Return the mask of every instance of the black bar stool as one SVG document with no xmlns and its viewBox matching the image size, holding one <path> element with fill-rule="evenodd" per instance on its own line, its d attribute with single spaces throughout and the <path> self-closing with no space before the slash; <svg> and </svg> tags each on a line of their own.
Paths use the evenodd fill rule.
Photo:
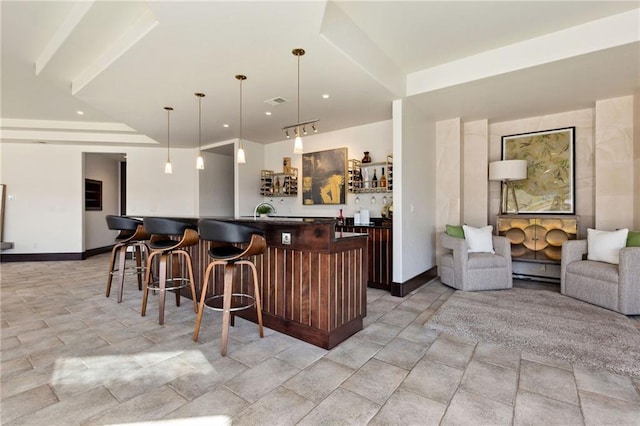
<svg viewBox="0 0 640 426">
<path fill-rule="evenodd" d="M 143 275 L 145 270 L 145 265 L 143 262 L 143 255 L 148 257 L 149 253 L 149 248 L 145 241 L 149 239 L 149 235 L 145 232 L 142 220 L 124 216 L 110 215 L 106 215 L 106 221 L 109 229 L 120 231 L 115 240 L 116 243 L 112 249 L 106 291 L 106 297 L 110 296 L 112 280 L 114 275 L 118 274 L 118 295 L 117 299 L 118 303 L 122 302 L 124 279 L 125 275 L 137 274 L 138 289 L 142 290 Z M 128 268 L 126 266 L 126 254 L 129 247 L 133 247 L 136 266 Z M 115 270 L 116 255 L 118 258 L 118 266 Z"/>
<path fill-rule="evenodd" d="M 262 254 L 266 248 L 266 242 L 263 231 L 254 227 L 240 224 L 209 219 L 201 219 L 198 223 L 200 238 L 211 242 L 209 254 L 213 260 L 207 267 L 205 274 L 194 333 L 194 341 L 197 341 L 203 313 L 205 307 L 223 312 L 221 354 L 225 357 L 227 350 L 229 325 L 232 312 L 255 306 L 256 310 L 260 337 L 263 337 L 262 312 L 260 298 L 260 290 L 258 282 L 257 271 L 254 263 L 246 259 L 250 256 Z M 233 278 L 236 265 L 248 265 L 252 271 L 254 287 L 254 295 L 239 293 L 233 293 Z M 224 265 L 224 289 L 222 294 L 207 295 L 207 290 L 210 274 L 216 265 Z M 222 300 L 222 307 L 214 302 Z M 244 247 L 239 247 L 235 244 L 240 244 Z M 210 306 L 206 304 L 212 302 Z"/>
<path fill-rule="evenodd" d="M 190 286 L 195 311 L 197 312 L 197 305 L 191 258 L 189 254 L 184 248 L 197 244 L 199 240 L 196 225 L 186 220 L 151 217 L 145 217 L 143 221 L 145 229 L 151 236 L 149 245 L 152 253 L 148 256 L 142 305 L 141 315 L 145 317 L 148 297 L 149 287 L 154 291 L 159 291 L 160 295 L 159 306 L 159 325 L 164 324 L 164 313 L 166 290 L 174 290 L 176 297 L 176 305 L 180 307 L 180 289 Z M 173 260 L 172 255 L 177 255 L 182 258 L 187 269 L 188 277 L 180 276 L 173 276 L 167 279 L 167 260 Z M 160 257 L 158 271 L 158 280 L 152 280 L 152 260 L 159 255 Z M 179 240 L 170 237 L 179 237 Z M 173 270 L 173 275 L 177 274 Z"/>
</svg>

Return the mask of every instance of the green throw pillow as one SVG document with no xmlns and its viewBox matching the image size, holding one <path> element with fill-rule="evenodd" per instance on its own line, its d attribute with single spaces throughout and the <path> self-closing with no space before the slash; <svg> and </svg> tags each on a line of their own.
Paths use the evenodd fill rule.
<svg viewBox="0 0 640 426">
<path fill-rule="evenodd" d="M 629 231 L 627 238 L 626 245 L 628 247 L 640 247 L 640 231 Z"/>
<path fill-rule="evenodd" d="M 446 232 L 449 236 L 457 238 L 465 238 L 464 232 L 462 226 L 450 225 L 446 225 Z"/>
</svg>

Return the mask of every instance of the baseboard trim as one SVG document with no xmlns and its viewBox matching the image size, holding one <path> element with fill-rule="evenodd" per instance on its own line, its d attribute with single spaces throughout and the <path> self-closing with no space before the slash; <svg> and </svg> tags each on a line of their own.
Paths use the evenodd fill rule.
<svg viewBox="0 0 640 426">
<path fill-rule="evenodd" d="M 11 262 L 23 262 L 46 261 L 72 261 L 83 260 L 89 257 L 104 253 L 110 252 L 113 246 L 102 247 L 88 250 L 80 253 L 31 253 L 9 254 L 0 254 L 0 263 Z"/>
<path fill-rule="evenodd" d="M 433 266 L 433 267 L 426 271 L 402 283 L 392 282 L 391 285 L 391 296 L 404 297 L 424 284 L 434 279 L 438 276 L 437 271 L 437 266 Z"/>
</svg>

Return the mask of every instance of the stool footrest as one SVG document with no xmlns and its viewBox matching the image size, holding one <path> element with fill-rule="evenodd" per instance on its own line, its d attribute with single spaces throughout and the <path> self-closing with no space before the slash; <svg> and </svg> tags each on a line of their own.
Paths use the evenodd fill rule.
<svg viewBox="0 0 640 426">
<path fill-rule="evenodd" d="M 172 286 L 165 286 L 164 290 L 173 290 L 185 288 L 190 286 L 190 282 L 188 278 L 182 278 L 176 277 L 178 278 L 170 278 L 172 279 L 167 278 L 165 281 L 166 284 L 178 282 L 184 282 L 183 284 Z M 153 281 L 148 284 L 148 288 L 153 291 L 160 291 L 159 281 Z"/>
<path fill-rule="evenodd" d="M 233 312 L 242 310 L 250 308 L 255 306 L 255 297 L 252 295 L 241 293 L 232 293 L 231 307 L 230 311 Z M 223 311 L 222 303 L 224 295 L 220 294 L 211 296 L 205 299 L 204 307 L 216 311 Z M 245 299 L 249 299 L 246 302 Z"/>
</svg>

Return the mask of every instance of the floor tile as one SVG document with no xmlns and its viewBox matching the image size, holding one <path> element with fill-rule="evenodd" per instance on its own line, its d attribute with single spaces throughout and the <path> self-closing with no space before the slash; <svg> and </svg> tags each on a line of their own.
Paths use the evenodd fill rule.
<svg viewBox="0 0 640 426">
<path fill-rule="evenodd" d="M 113 408 L 104 411 L 86 420 L 87 425 L 132 423 L 145 421 L 146 422 L 164 418 L 167 414 L 186 404 L 187 401 L 167 386 L 162 386 L 152 389 L 126 401 Z"/>
<path fill-rule="evenodd" d="M 460 390 L 454 396 L 440 424 L 444 426 L 449 425 L 512 425 L 513 411 L 511 406 L 496 401 L 482 396 L 476 393 Z"/>
<path fill-rule="evenodd" d="M 377 359 L 404 369 L 409 370 L 414 367 L 417 362 L 423 357 L 428 347 L 397 337 L 391 341 L 381 350 L 375 355 L 375 359 Z"/>
<path fill-rule="evenodd" d="M 301 426 L 330 425 L 362 425 L 366 424 L 373 418 L 380 408 L 380 406 L 367 399 L 341 388 L 338 388 L 317 406 L 297 424 Z"/>
<path fill-rule="evenodd" d="M 568 426 L 579 425 L 583 425 L 583 419 L 579 407 L 574 405 L 524 390 L 520 390 L 517 395 L 515 406 L 514 425 L 519 426 L 532 425 L 530 426 L 543 425 L 564 425 Z"/>
<path fill-rule="evenodd" d="M 189 374 L 197 375 L 197 371 L 194 367 L 177 357 L 174 357 L 150 366 L 135 370 L 127 376 L 121 376 L 112 380 L 104 385 L 119 401 L 125 401 L 141 394 L 147 393 L 156 388 L 164 385 L 174 380 L 178 377 Z"/>
<path fill-rule="evenodd" d="M 490 399 L 512 406 L 514 402 L 518 384 L 518 380 L 517 371 L 473 360 L 472 360 L 465 371 L 461 383 L 461 388 L 467 391 L 476 393 Z"/>
<path fill-rule="evenodd" d="M 463 375 L 463 370 L 458 369 L 423 358 L 411 371 L 401 386 L 403 389 L 415 392 L 425 396 L 430 399 L 443 404 L 448 404 L 458 388 Z"/>
<path fill-rule="evenodd" d="M 323 358 L 294 376 L 283 384 L 284 387 L 295 392 L 309 400 L 313 401 L 317 403 L 324 399 L 354 373 L 354 370 L 341 364 L 331 360 Z"/>
<path fill-rule="evenodd" d="M 574 372 L 578 389 L 602 395 L 608 397 L 615 398 L 631 402 L 640 403 L 640 395 L 635 387 L 631 378 L 604 371 L 592 371 L 580 366 L 574 366 Z"/>
<path fill-rule="evenodd" d="M 2 407 L 1 420 L 3 424 L 10 422 L 20 417 L 37 411 L 43 408 L 58 402 L 56 395 L 48 385 L 42 385 L 17 394 L 15 394 L 8 398 L 3 398 L 2 403 Z"/>
<path fill-rule="evenodd" d="M 433 342 L 427 351 L 425 356 L 431 360 L 439 362 L 455 368 L 463 369 L 470 360 L 474 350 L 474 346 L 473 346 L 450 339 L 443 335 L 441 335 L 437 340 Z"/>
<path fill-rule="evenodd" d="M 381 345 L 385 345 L 397 335 L 402 329 L 402 327 L 397 326 L 378 321 L 357 333 L 356 336 L 361 339 L 376 343 Z"/>
<path fill-rule="evenodd" d="M 183 423 L 177 422 L 177 425 L 184 424 L 192 424 L 196 419 L 199 424 L 209 425 L 226 424 L 231 424 L 232 417 L 239 413 L 250 404 L 248 402 L 222 386 L 214 388 L 208 392 L 193 400 L 183 405 L 176 410 L 171 412 L 164 416 L 164 419 L 182 419 Z"/>
<path fill-rule="evenodd" d="M 332 349 L 330 351 L 325 357 L 326 358 L 340 363 L 352 369 L 358 369 L 377 353 L 379 350 L 383 348 L 383 345 L 359 338 L 354 336 Z"/>
<path fill-rule="evenodd" d="M 447 405 L 435 401 L 413 392 L 400 388 L 399 387 L 391 396 L 370 423 L 371 426 L 404 425 L 438 425 L 445 412 Z"/>
<path fill-rule="evenodd" d="M 247 366 L 229 357 L 222 357 L 210 362 L 202 355 L 200 357 L 201 362 L 197 364 L 195 355 L 189 361 L 182 357 L 178 357 L 187 362 L 195 368 L 188 374 L 184 374 L 168 383 L 169 386 L 189 401 L 196 399 L 227 381 L 247 370 Z"/>
<path fill-rule="evenodd" d="M 275 358 L 270 358 L 262 363 L 245 371 L 226 382 L 224 386 L 239 396 L 252 403 L 253 403 L 297 374 L 300 370 L 290 364 Z"/>
<path fill-rule="evenodd" d="M 476 347 L 473 357 L 476 360 L 506 368 L 517 370 L 520 364 L 520 354 L 517 350 L 503 348 L 494 344 L 479 342 Z"/>
<path fill-rule="evenodd" d="M 344 382 L 341 387 L 366 398 L 382 406 L 389 397 L 398 387 L 407 375 L 409 371 L 375 359 L 371 359 L 362 367 Z"/>
<path fill-rule="evenodd" d="M 575 379 L 573 374 L 569 371 L 559 368 L 548 366 L 544 364 L 523 360 L 521 365 L 520 380 L 520 388 L 524 390 L 542 395 L 575 405 L 578 405 L 578 397 Z"/>
<path fill-rule="evenodd" d="M 19 418 L 10 424 L 31 426 L 36 425 L 50 425 L 56 419 L 64 419 L 64 425 L 80 424 L 89 418 L 101 412 L 117 406 L 120 402 L 108 391 L 104 387 L 100 386 L 79 395 L 75 398 L 68 399 L 55 404 L 50 405 L 40 410 L 31 413 Z"/>
<path fill-rule="evenodd" d="M 306 399 L 300 395 L 283 387 L 279 387 L 250 406 L 234 417 L 232 421 L 233 425 L 295 425 L 316 406 L 313 402 Z"/>
<path fill-rule="evenodd" d="M 602 425 L 606 424 L 617 425 L 636 425 L 640 424 L 640 404 L 613 398 L 607 398 L 601 395 L 587 392 L 580 392 L 580 399 L 581 405 L 585 418 L 586 425 Z"/>
<path fill-rule="evenodd" d="M 276 355 L 276 358 L 280 359 L 298 368 L 303 369 L 309 366 L 328 353 L 327 350 L 305 342 L 298 341 L 283 351 Z"/>
</svg>

